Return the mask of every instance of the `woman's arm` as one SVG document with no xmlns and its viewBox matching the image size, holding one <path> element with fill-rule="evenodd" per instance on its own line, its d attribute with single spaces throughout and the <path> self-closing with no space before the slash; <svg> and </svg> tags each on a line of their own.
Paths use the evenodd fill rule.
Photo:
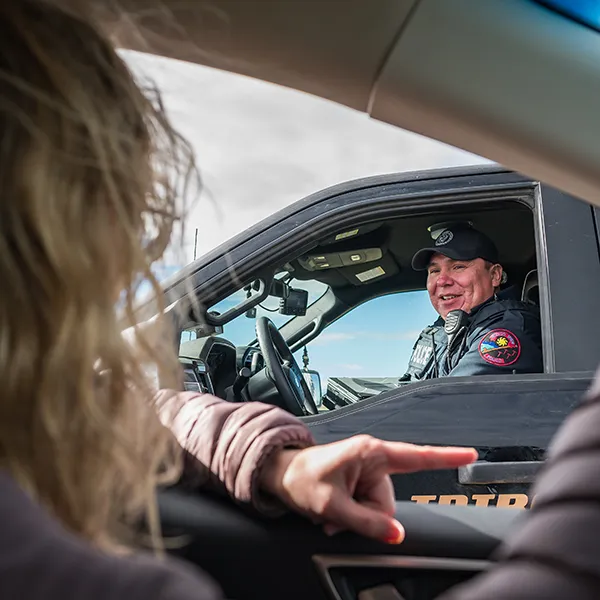
<svg viewBox="0 0 600 600">
<path fill-rule="evenodd" d="M 404 537 L 402 526 L 394 519 L 395 501 L 390 474 L 456 467 L 473 461 L 477 455 L 474 449 L 430 447 L 383 441 L 364 435 L 355 436 L 328 445 L 314 446 L 311 434 L 300 420 L 279 408 L 258 403 L 232 404 L 209 395 L 164 391 L 157 396 L 157 406 L 162 420 L 172 431 L 188 454 L 187 473 L 199 475 L 198 484 L 207 483 L 214 488 L 224 490 L 238 502 L 251 503 L 263 513 L 278 514 L 289 508 L 322 524 L 329 534 L 346 529 L 389 543 L 401 543 Z"/>
<path fill-rule="evenodd" d="M 315 444 L 312 435 L 299 419 L 277 407 L 259 403 L 230 403 L 208 394 L 162 390 L 156 396 L 156 405 L 160 419 L 172 432 L 186 452 L 185 478 L 196 485 L 207 485 L 216 490 L 225 491 L 238 502 L 251 504 L 263 513 L 276 514 L 283 512 L 284 507 L 275 497 L 261 489 L 260 481 L 263 468 L 274 454 L 285 448 L 301 449 Z"/>
</svg>

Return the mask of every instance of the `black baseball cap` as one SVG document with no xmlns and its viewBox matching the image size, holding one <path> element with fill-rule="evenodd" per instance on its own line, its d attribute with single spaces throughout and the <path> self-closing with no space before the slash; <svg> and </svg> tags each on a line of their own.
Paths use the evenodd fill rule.
<svg viewBox="0 0 600 600">
<path fill-rule="evenodd" d="M 495 264 L 498 262 L 498 251 L 493 241 L 484 234 L 467 224 L 458 224 L 443 229 L 430 247 L 422 248 L 413 256 L 412 263 L 413 270 L 421 271 L 427 269 L 433 254 L 438 253 L 455 260 L 472 260 L 480 258 Z"/>
</svg>

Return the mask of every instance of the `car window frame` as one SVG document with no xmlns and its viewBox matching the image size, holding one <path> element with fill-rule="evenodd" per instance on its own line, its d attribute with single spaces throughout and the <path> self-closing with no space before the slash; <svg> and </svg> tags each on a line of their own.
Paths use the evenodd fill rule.
<svg viewBox="0 0 600 600">
<path fill-rule="evenodd" d="M 555 258 L 557 237 L 572 233 L 574 221 L 586 231 L 577 251 L 590 268 L 584 281 L 577 281 L 577 291 L 600 293 L 600 266 L 598 262 L 597 231 L 591 231 L 590 205 L 524 176 L 499 167 L 486 166 L 374 177 L 338 185 L 313 195 L 259 223 L 244 236 L 238 236 L 185 270 L 165 284 L 165 294 L 169 303 L 180 301 L 191 293 L 199 294 L 199 302 L 213 302 L 233 291 L 233 287 L 266 271 L 266 264 L 284 264 L 293 257 L 313 247 L 318 240 L 356 223 L 394 218 L 421 210 L 443 210 L 448 204 L 465 206 L 516 198 L 534 210 L 537 262 L 539 270 L 540 307 L 545 368 L 545 373 L 593 370 L 589 358 L 594 352 L 594 339 L 600 339 L 600 322 L 582 322 L 572 310 L 572 299 L 556 290 L 573 276 L 573 265 L 562 262 L 548 272 L 548 246 L 553 246 L 552 253 Z M 573 338 L 573 331 L 579 342 L 577 357 L 587 356 L 588 360 L 576 365 L 567 350 Z M 184 312 L 177 315 L 177 325 L 180 330 L 195 323 L 190 314 Z M 153 317 L 154 305 L 141 306 L 139 315 Z M 286 332 L 287 339 L 295 343 L 298 332 Z M 554 360 L 557 349 L 561 350 L 560 360 Z M 561 206 L 561 194 L 569 200 Z M 572 321 L 566 331 L 565 321 Z M 571 217 L 575 206 L 577 217 Z"/>
</svg>

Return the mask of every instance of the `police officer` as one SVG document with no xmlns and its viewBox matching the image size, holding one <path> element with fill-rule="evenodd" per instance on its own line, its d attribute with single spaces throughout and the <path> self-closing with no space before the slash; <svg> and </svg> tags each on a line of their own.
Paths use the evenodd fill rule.
<svg viewBox="0 0 600 600">
<path fill-rule="evenodd" d="M 503 268 L 498 262 L 498 252 L 492 240 L 467 223 L 456 223 L 441 230 L 431 246 L 420 250 L 413 256 L 412 265 L 414 270 L 427 270 L 427 289 L 431 303 L 440 316 L 433 324 L 422 331 L 414 347 L 407 371 L 399 382 L 405 382 L 447 376 L 460 376 L 543 372 L 540 317 L 538 308 L 515 298 L 513 290 L 499 291 L 503 278 Z"/>
</svg>

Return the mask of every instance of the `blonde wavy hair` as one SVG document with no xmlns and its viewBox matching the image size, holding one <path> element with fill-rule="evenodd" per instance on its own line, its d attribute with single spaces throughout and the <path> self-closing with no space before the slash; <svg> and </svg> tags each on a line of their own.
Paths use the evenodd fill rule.
<svg viewBox="0 0 600 600">
<path fill-rule="evenodd" d="M 153 362 L 165 378 L 175 386 L 179 372 L 172 338 L 165 336 L 162 346 L 146 341 L 142 330 L 135 347 L 123 340 L 122 328 L 136 325 L 134 301 L 140 285 L 150 283 L 155 292 L 158 314 L 162 311 L 161 294 L 150 266 L 162 255 L 179 220 L 177 203 L 196 170 L 191 150 L 169 125 L 156 90 L 141 88 L 106 36 L 89 20 L 45 0 L 21 0 L 0 3 L 0 317 L 0 465 L 69 529 L 103 547 L 115 544 L 145 510 L 156 524 L 155 487 L 176 477 L 181 459 L 169 431 L 162 427 L 152 406 L 153 391 L 144 367 Z M 120 300 L 122 316 L 115 309 Z"/>
</svg>

